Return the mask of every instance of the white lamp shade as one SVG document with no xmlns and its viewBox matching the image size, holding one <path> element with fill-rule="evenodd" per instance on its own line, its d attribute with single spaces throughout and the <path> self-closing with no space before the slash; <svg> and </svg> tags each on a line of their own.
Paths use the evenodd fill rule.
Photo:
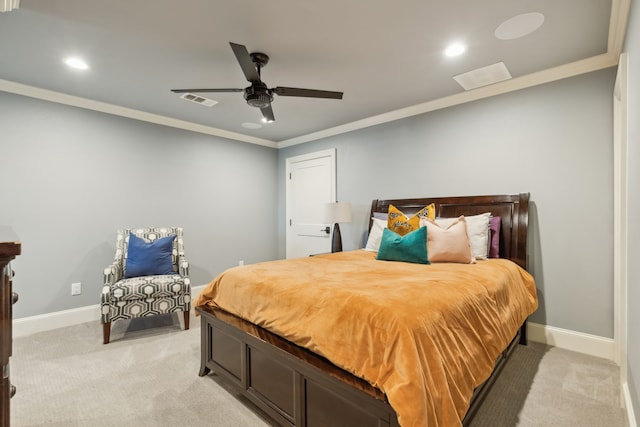
<svg viewBox="0 0 640 427">
<path fill-rule="evenodd" d="M 327 223 L 347 223 L 351 222 L 351 204 L 344 202 L 338 202 L 336 203 L 331 203 L 325 204 L 325 217 Z"/>
</svg>

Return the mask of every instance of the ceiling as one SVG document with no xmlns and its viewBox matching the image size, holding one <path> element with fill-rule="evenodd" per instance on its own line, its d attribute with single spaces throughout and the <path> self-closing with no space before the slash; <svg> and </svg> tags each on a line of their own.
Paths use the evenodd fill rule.
<svg viewBox="0 0 640 427">
<path fill-rule="evenodd" d="M 283 147 L 615 65 L 624 39 L 630 0 L 13 0 L 4 2 L 6 12 L 0 13 L 0 90 L 268 146 Z M 262 124 L 260 110 L 245 104 L 242 93 L 199 93 L 218 102 L 211 108 L 184 100 L 169 90 L 174 88 L 243 88 L 249 86 L 228 42 L 245 45 L 249 52 L 265 52 L 271 59 L 262 71 L 262 78 L 269 87 L 284 86 L 345 92 L 342 100 L 274 96 L 272 105 L 276 122 Z M 466 92 L 452 76 L 503 61 L 513 79 Z M 544 15 L 544 24 L 528 36 L 502 41 L 493 34 L 501 23 L 519 14 L 537 12 Z M 61 61 L 68 55 L 82 56 L 91 67 L 84 72 L 70 69 Z M 443 56 L 444 49 L 455 40 L 468 45 L 465 54 L 451 58 Z M 19 5 L 10 11 L 7 2 Z"/>
</svg>

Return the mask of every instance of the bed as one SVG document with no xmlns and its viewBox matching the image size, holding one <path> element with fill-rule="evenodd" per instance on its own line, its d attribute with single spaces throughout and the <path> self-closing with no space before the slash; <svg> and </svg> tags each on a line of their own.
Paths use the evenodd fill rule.
<svg viewBox="0 0 640 427">
<path fill-rule="evenodd" d="M 424 265 L 376 260 L 376 254 L 362 250 L 257 264 L 229 269 L 213 280 L 193 303 L 201 317 L 201 377 L 213 371 L 282 426 L 448 426 L 468 424 L 515 345 L 526 342 L 526 319 L 537 307 L 535 284 L 527 271 L 528 193 L 509 195 L 373 200 L 370 217 L 387 213 L 391 204 L 409 215 L 432 203 L 437 217 L 452 218 L 490 213 L 500 219 L 498 258 L 479 261 L 474 264 L 435 263 Z"/>
</svg>

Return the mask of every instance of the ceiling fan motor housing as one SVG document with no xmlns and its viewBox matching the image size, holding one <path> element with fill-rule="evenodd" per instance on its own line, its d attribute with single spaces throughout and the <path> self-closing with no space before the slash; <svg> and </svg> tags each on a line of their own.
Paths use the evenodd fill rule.
<svg viewBox="0 0 640 427">
<path fill-rule="evenodd" d="M 264 108 L 270 105 L 273 99 L 273 96 L 270 90 L 261 82 L 257 82 L 246 88 L 245 87 L 244 97 L 248 105 L 258 108 Z"/>
</svg>

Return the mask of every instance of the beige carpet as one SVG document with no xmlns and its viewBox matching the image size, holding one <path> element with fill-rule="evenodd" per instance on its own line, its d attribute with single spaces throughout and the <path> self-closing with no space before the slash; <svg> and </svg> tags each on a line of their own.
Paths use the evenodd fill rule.
<svg viewBox="0 0 640 427">
<path fill-rule="evenodd" d="M 526 346 L 517 346 L 480 409 L 474 418 L 470 427 L 507 427 L 511 426 L 534 427 L 564 426 L 597 427 L 624 427 L 628 426 L 625 414 L 619 405 L 621 393 L 619 382 L 619 368 L 612 362 L 578 353 L 547 346 L 539 343 L 531 342 Z"/>
<path fill-rule="evenodd" d="M 11 422 L 13 427 L 40 426 L 207 426 L 229 426 L 240 427 L 269 426 L 276 425 L 246 400 L 229 392 L 222 381 L 215 376 L 198 377 L 200 351 L 199 320 L 192 316 L 192 330 L 182 331 L 178 315 L 115 322 L 112 333 L 112 343 L 103 346 L 100 323 L 92 322 L 15 339 L 11 367 L 12 382 L 17 386 L 17 393 L 11 402 Z M 623 411 L 619 407 L 619 370 L 614 364 L 605 360 L 532 343 L 527 348 L 519 345 L 474 420 L 471 427 L 545 426 L 618 427 L 627 426 Z"/>
</svg>

